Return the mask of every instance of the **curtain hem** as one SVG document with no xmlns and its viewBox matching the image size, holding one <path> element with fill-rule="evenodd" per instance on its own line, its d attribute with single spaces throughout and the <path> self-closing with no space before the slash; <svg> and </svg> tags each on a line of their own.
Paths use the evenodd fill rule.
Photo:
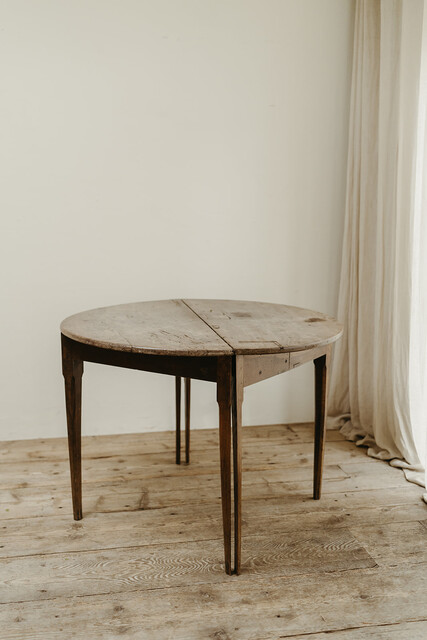
<svg viewBox="0 0 427 640">
<path fill-rule="evenodd" d="M 390 466 L 402 469 L 406 480 L 423 488 L 427 488 L 425 482 L 425 469 L 420 465 L 411 465 L 403 459 L 397 457 L 386 450 L 381 448 L 377 445 L 373 436 L 369 434 L 361 427 L 352 424 L 350 414 L 343 414 L 336 416 L 328 416 L 327 424 L 329 429 L 339 429 L 342 434 L 348 440 L 354 442 L 357 447 L 367 447 L 366 455 L 381 460 L 389 462 Z M 424 493 L 421 498 L 427 503 L 427 493 Z"/>
</svg>

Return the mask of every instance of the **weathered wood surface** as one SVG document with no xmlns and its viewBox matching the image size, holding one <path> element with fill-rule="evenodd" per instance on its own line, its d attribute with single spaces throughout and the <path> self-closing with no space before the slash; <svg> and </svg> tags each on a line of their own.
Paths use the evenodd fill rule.
<svg viewBox="0 0 427 640">
<path fill-rule="evenodd" d="M 195 475 L 170 478 L 147 478 L 143 480 L 133 479 L 112 483 L 107 481 L 87 483 L 83 501 L 84 513 L 124 511 L 162 508 L 171 503 L 178 504 L 197 504 L 219 500 L 220 494 L 219 474 L 199 477 Z M 69 511 L 70 505 L 69 488 L 65 486 L 45 486 L 29 488 L 4 489 L 0 491 L 1 514 L 4 519 L 41 515 L 58 515 L 63 511 Z M 265 501 L 274 498 L 297 504 L 292 507 L 298 509 L 298 502 L 312 495 L 311 470 L 306 469 L 303 473 L 306 480 L 290 480 L 291 473 L 283 476 L 281 472 L 270 472 L 248 471 L 243 474 L 243 501 L 249 498 Z M 324 487 L 323 495 L 345 493 L 351 501 L 352 494 L 369 489 L 374 484 L 377 488 L 394 489 L 402 487 L 402 481 L 396 473 L 393 478 L 385 474 L 376 477 L 360 475 L 356 477 L 346 476 L 332 464 L 328 474 L 334 475 Z M 407 495 L 416 491 L 415 487 L 407 491 Z M 301 473 L 296 470 L 294 475 L 301 477 Z"/>
<path fill-rule="evenodd" d="M 221 537 L 220 508 L 212 510 L 212 503 L 196 505 L 179 505 L 164 508 L 121 512 L 95 512 L 87 514 L 82 521 L 74 522 L 68 513 L 48 517 L 34 516 L 26 518 L 6 519 L 2 521 L 0 553 L 1 558 L 58 552 L 121 548 L 198 540 L 208 540 Z M 425 505 L 420 501 L 407 505 L 403 491 L 394 499 L 404 504 L 386 504 L 392 499 L 386 500 L 383 491 L 369 492 L 370 506 L 366 505 L 366 498 L 359 494 L 359 501 L 353 500 L 348 509 L 345 494 L 329 494 L 312 510 L 307 509 L 312 503 L 310 496 L 303 500 L 303 509 L 295 511 L 290 501 L 273 498 L 266 502 L 258 500 L 247 500 L 243 510 L 243 535 L 267 535 L 271 532 L 284 535 L 289 532 L 347 528 L 360 534 L 357 527 L 385 527 L 391 524 L 418 522 L 426 515 Z M 417 536 L 417 541 L 424 540 L 423 536 Z"/>
<path fill-rule="evenodd" d="M 162 508 L 168 504 L 182 505 L 216 501 L 219 497 L 218 450 L 214 447 L 206 452 L 198 451 L 198 458 L 183 473 L 171 460 L 174 454 L 142 454 L 125 457 L 106 457 L 94 458 L 84 460 L 84 477 L 86 489 L 83 502 L 86 515 L 95 512 L 107 512 Z M 263 500 L 282 499 L 290 509 L 299 509 L 299 502 L 309 497 L 311 489 L 311 443 L 294 444 L 274 443 L 274 453 L 265 452 L 262 441 L 247 438 L 248 442 L 243 448 L 243 499 Z M 0 515 L 6 519 L 41 515 L 59 515 L 70 510 L 69 480 L 66 461 L 47 460 L 42 462 L 3 463 L 2 484 L 0 491 Z M 405 497 L 412 491 L 418 495 L 418 488 L 407 484 L 401 472 L 385 463 L 367 457 L 351 443 L 343 441 L 331 441 L 326 454 L 325 477 L 328 481 L 324 489 L 325 494 L 347 493 L 350 501 L 353 494 L 370 487 L 395 489 L 393 504 L 398 504 L 401 494 L 397 489 L 403 488 Z M 206 437 L 206 433 L 196 430 L 194 438 L 196 444 L 199 436 Z M 105 441 L 111 447 L 111 437 Z"/>
<path fill-rule="evenodd" d="M 83 457 L 106 458 L 117 455 L 119 449 L 122 456 L 128 456 L 137 453 L 154 453 L 169 452 L 173 454 L 174 438 L 170 431 L 160 431 L 145 433 L 134 433 L 115 435 L 82 436 Z M 53 459 L 54 460 L 68 460 L 67 438 L 47 438 L 22 440 L 0 441 L 0 462 Z M 255 440 L 258 446 L 260 440 L 271 442 L 278 439 L 281 444 L 296 442 L 313 442 L 313 423 L 296 423 L 291 426 L 282 424 L 250 426 L 245 427 L 243 433 L 244 440 L 248 443 Z M 192 450 L 205 450 L 209 448 L 218 449 L 218 429 L 197 429 L 197 436 L 192 444 Z M 328 441 L 343 441 L 343 438 L 337 430 L 328 430 L 327 435 Z"/>
<path fill-rule="evenodd" d="M 283 354 L 248 355 L 242 359 L 243 373 L 243 385 L 248 386 L 277 375 L 289 370 L 289 354 L 285 353 Z"/>
<path fill-rule="evenodd" d="M 312 634 L 304 634 L 304 640 L 361 640 L 369 638 L 377 640 L 425 640 L 427 633 L 427 617 L 425 620 L 413 622 L 405 622 L 401 623 L 397 622 L 386 623 L 381 625 L 369 624 L 359 628 L 349 627 L 348 629 L 336 631 L 329 631 Z M 299 633 L 297 636 L 285 636 L 290 640 L 302 639 Z"/>
<path fill-rule="evenodd" d="M 135 445 L 141 442 L 141 437 L 135 438 L 116 435 L 113 439 L 106 438 L 106 452 L 95 445 L 91 436 L 87 441 L 87 447 L 83 437 L 83 461 L 84 469 L 108 473 L 108 479 L 112 472 L 126 475 L 126 469 L 138 466 L 146 468 L 147 475 L 183 475 L 176 467 L 171 466 L 174 459 L 174 452 L 172 446 L 165 450 L 143 453 L 148 447 Z M 58 440 L 58 446 L 50 450 L 48 441 L 44 458 L 41 449 L 30 447 L 21 463 L 16 460 L 17 452 L 9 448 L 10 455 L 4 454 L 2 465 L 8 465 L 8 476 L 2 474 L 0 478 L 0 486 L 10 486 L 11 481 L 18 486 L 25 486 L 26 475 L 32 475 L 35 482 L 43 477 L 43 471 L 58 477 L 51 477 L 48 482 L 69 482 L 65 471 L 68 467 L 66 441 L 62 443 Z M 242 437 L 243 463 L 253 465 L 258 469 L 268 468 L 275 464 L 280 464 L 282 468 L 308 465 L 312 466 L 313 448 L 311 442 L 295 441 L 292 435 L 283 439 L 268 439 L 268 431 L 266 431 L 268 442 L 258 439 L 246 438 L 245 434 L 250 428 L 244 427 Z M 211 434 L 213 439 L 205 438 L 213 443 L 203 450 L 198 442 L 199 438 L 194 438 L 194 456 L 191 467 L 186 473 L 192 473 L 193 465 L 197 473 L 217 473 L 218 463 L 215 459 L 213 452 L 218 450 L 217 435 Z M 329 431 L 327 437 L 329 441 L 326 453 L 326 464 L 349 463 L 360 459 L 360 454 L 350 442 L 329 438 Z M 371 458 L 365 457 L 364 464 L 378 464 Z M 84 481 L 94 480 L 93 476 Z M 124 441 L 122 450 L 121 441 L 122 437 Z M 389 466 L 384 462 L 384 468 Z M 54 451 L 58 451 L 57 458 Z M 4 450 L 8 448 L 6 443 Z"/>
<path fill-rule="evenodd" d="M 85 311 L 66 318 L 61 325 L 61 333 L 75 341 L 97 347 L 148 354 L 185 355 L 201 356 L 252 353 L 273 353 L 309 349 L 331 343 L 340 337 L 343 327 L 332 318 L 314 311 L 278 304 L 228 300 L 162 300 L 118 305 Z"/>
<path fill-rule="evenodd" d="M 219 539 L 193 542 L 131 547 L 124 549 L 58 553 L 0 560 L 0 603 L 60 597 L 66 595 L 81 596 L 91 594 L 131 591 L 141 585 L 154 589 L 187 584 L 189 579 L 200 584 L 225 581 L 223 563 L 218 561 L 222 556 L 222 541 Z M 261 577 L 345 570 L 376 566 L 376 562 L 359 544 L 345 528 L 334 531 L 320 532 L 288 532 L 286 538 L 280 535 L 246 537 L 241 571 L 249 581 Z"/>
<path fill-rule="evenodd" d="M 149 484 L 140 481 L 111 484 L 89 483 L 82 503 L 85 514 L 119 512 L 162 508 L 172 503 L 178 505 L 199 505 L 207 502 L 214 503 L 220 499 L 219 480 L 218 476 L 206 482 L 195 484 L 183 480 L 176 488 L 154 489 L 150 495 Z M 71 513 L 71 498 L 64 488 L 46 487 L 35 487 L 31 492 L 27 488 L 1 492 L 1 515 L 4 520 L 21 517 L 50 516 L 60 515 L 65 512 Z M 351 505 L 360 504 L 372 497 L 373 490 L 367 488 L 374 484 L 385 490 L 394 491 L 391 504 L 399 504 L 410 495 L 419 496 L 416 487 L 404 488 L 405 493 L 399 493 L 400 485 L 394 486 L 388 478 L 377 479 L 371 476 L 365 480 L 361 478 L 354 489 L 354 478 L 332 479 L 325 484 L 322 500 L 330 494 L 335 503 L 345 493 L 345 501 Z M 291 512 L 300 512 L 308 507 L 304 502 L 312 499 L 312 482 L 308 480 L 288 483 L 273 482 L 255 483 L 248 490 L 245 482 L 243 488 L 244 502 L 249 494 L 251 499 L 270 503 L 274 499 L 285 502 Z M 364 498 L 360 498 L 360 491 L 370 491 Z M 195 493 L 199 490 L 199 495 L 190 495 L 190 489 Z M 155 480 L 151 486 L 157 485 Z"/>
<path fill-rule="evenodd" d="M 335 319 L 315 311 L 286 305 L 236 300 L 208 300 L 186 299 L 182 301 L 201 318 L 231 347 L 236 354 L 274 353 L 304 350 L 327 345 L 338 339 L 342 333 L 342 327 Z"/>
<path fill-rule="evenodd" d="M 198 356 L 231 354 L 232 350 L 217 334 L 204 323 L 179 299 L 124 304 L 85 311 L 66 318 L 61 325 L 61 333 L 78 342 L 98 347 L 145 354 L 188 355 Z"/>
<path fill-rule="evenodd" d="M 141 454 L 128 457 L 127 461 L 123 456 L 114 456 L 106 458 L 89 458 L 83 461 L 83 471 L 85 478 L 85 484 L 98 483 L 107 483 L 116 484 L 129 481 L 147 481 L 152 478 L 160 478 L 159 488 L 168 486 L 164 479 L 171 478 L 169 484 L 173 484 L 175 478 L 181 479 L 194 477 L 194 488 L 204 482 L 203 477 L 208 476 L 206 482 L 211 482 L 209 476 L 218 477 L 218 464 L 205 453 L 189 469 L 185 476 L 168 458 L 162 463 L 162 454 Z M 66 486 L 68 491 L 70 481 L 66 462 L 49 460 L 44 462 L 3 463 L 3 469 L 8 473 L 0 475 L 0 489 L 20 489 L 28 487 L 59 487 Z M 291 482 L 310 479 L 310 458 L 300 458 L 296 465 L 290 456 L 280 456 L 279 459 L 264 455 L 257 459 L 254 447 L 245 447 L 243 451 L 246 458 L 243 469 L 247 472 L 245 482 Z M 328 477 L 333 473 L 338 477 L 345 478 L 351 474 L 338 470 L 338 465 L 330 464 L 327 469 Z M 394 473 L 395 480 L 403 483 L 399 473 Z"/>
<path fill-rule="evenodd" d="M 86 492 L 85 519 L 73 522 L 67 469 L 65 440 L 46 441 L 45 453 L 41 442 L 5 443 L 1 469 L 0 526 L 0 637 L 5 640 L 69 639 L 81 636 L 91 640 L 110 638 L 200 640 L 275 640 L 282 638 L 389 638 L 418 640 L 426 636 L 427 570 L 427 507 L 421 500 L 422 488 L 406 483 L 400 470 L 366 456 L 364 450 L 344 441 L 338 432 L 326 432 L 330 442 L 326 450 L 322 500 L 311 500 L 312 425 L 245 427 L 243 433 L 242 574 L 237 578 L 223 574 L 221 513 L 218 465 L 217 431 L 192 431 L 194 462 L 188 467 L 174 464 L 174 433 L 88 438 L 84 470 Z M 121 441 L 128 454 L 116 456 Z"/>
<path fill-rule="evenodd" d="M 317 348 L 298 351 L 290 353 L 289 360 L 289 369 L 291 370 L 296 368 L 308 362 L 310 362 L 318 358 L 324 354 L 326 350 L 325 347 L 315 347 Z"/>
<path fill-rule="evenodd" d="M 425 609 L 427 590 L 427 572 L 421 572 L 418 566 L 409 566 L 401 569 L 398 574 L 394 569 L 363 569 L 281 577 L 248 579 L 244 576 L 229 578 L 225 587 L 224 582 L 198 585 L 189 581 L 185 588 L 177 587 L 141 590 L 136 587 L 134 592 L 117 593 L 89 596 L 82 598 L 63 597 L 47 600 L 0 605 L 0 622 L 4 640 L 41 640 L 60 637 L 66 640 L 81 636 L 91 640 L 128 638 L 147 640 L 171 640 L 198 640 L 203 637 L 212 640 L 274 640 L 313 633 L 361 629 L 360 638 L 371 627 L 408 623 L 418 623 L 417 632 L 427 628 Z"/>
<path fill-rule="evenodd" d="M 365 526 L 361 525 L 350 528 L 353 535 L 360 541 L 363 546 L 379 565 L 384 566 L 396 566 L 403 563 L 427 563 L 427 531 L 420 522 L 394 522 L 386 524 L 379 524 L 372 526 Z M 399 545 L 393 544 L 397 538 L 399 541 Z"/>
</svg>

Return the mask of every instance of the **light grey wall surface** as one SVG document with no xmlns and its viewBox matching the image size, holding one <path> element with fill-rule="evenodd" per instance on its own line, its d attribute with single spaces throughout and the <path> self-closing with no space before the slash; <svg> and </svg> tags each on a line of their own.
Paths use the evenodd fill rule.
<svg viewBox="0 0 427 640">
<path fill-rule="evenodd" d="M 0 4 L 0 155 L 1 296 L 0 439 L 58 436 L 66 433 L 60 356 L 59 323 L 65 316 L 89 308 L 132 301 L 178 297 L 238 298 L 294 304 L 333 314 L 336 310 L 343 224 L 354 5 L 352 0 L 56 0 L 17 0 Z M 174 428 L 174 378 L 86 364 L 83 382 L 83 433 L 90 434 Z M 244 423 L 248 424 L 302 421 L 313 419 L 312 366 L 307 366 L 245 390 Z M 210 427 L 218 424 L 214 385 L 196 381 L 193 388 L 193 427 Z"/>
</svg>

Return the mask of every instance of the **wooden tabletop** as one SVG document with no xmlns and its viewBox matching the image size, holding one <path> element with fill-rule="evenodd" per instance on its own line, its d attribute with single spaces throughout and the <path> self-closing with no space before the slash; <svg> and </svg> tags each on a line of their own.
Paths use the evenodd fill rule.
<svg viewBox="0 0 427 640">
<path fill-rule="evenodd" d="M 61 333 L 78 342 L 108 349 L 146 354 L 204 356 L 213 356 L 239 354 L 257 354 L 299 351 L 326 345 L 338 339 L 342 332 L 342 326 L 334 319 L 318 312 L 291 306 L 268 303 L 234 300 L 187 299 L 183 300 L 168 300 L 132 303 L 89 310 L 69 317 L 61 323 Z"/>
</svg>

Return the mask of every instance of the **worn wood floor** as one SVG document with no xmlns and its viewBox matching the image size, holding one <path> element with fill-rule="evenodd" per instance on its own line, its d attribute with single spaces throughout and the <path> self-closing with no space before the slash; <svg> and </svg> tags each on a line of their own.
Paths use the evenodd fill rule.
<svg viewBox="0 0 427 640">
<path fill-rule="evenodd" d="M 66 439 L 0 442 L 0 639 L 38 640 L 80 638 L 91 640 L 103 638 L 249 640 L 291 638 L 343 640 L 366 638 L 418 640 L 427 638 L 427 507 L 421 500 L 421 489 L 404 481 L 401 471 L 366 456 L 364 451 L 345 441 L 337 431 L 328 432 L 322 500 L 311 500 L 313 434 L 311 425 L 279 425 L 243 428 L 243 574 L 228 578 L 223 569 L 217 430 L 193 431 L 191 466 L 175 466 L 173 432 L 84 438 L 84 520 L 72 521 Z"/>
</svg>

